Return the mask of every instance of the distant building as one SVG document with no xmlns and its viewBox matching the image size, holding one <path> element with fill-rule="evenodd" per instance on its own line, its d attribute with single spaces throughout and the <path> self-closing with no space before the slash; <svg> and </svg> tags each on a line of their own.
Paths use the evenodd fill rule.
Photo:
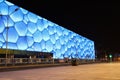
<svg viewBox="0 0 120 80">
<path fill-rule="evenodd" d="M 29 51 L 42 52 L 46 52 L 53 53 L 53 58 L 62 58 L 66 57 L 70 58 L 75 57 L 83 59 L 95 59 L 95 52 L 94 45 L 94 41 L 88 39 L 69 30 L 64 28 L 61 26 L 50 21 L 35 14 L 31 12 L 13 4 L 5 0 L 0 0 L 0 47 L 1 51 L 3 50 L 0 54 L 4 54 L 4 50 L 6 47 L 6 45 L 9 50 L 15 50 Z M 7 33 L 7 28 L 8 30 L 8 36 Z M 8 37 L 8 42 L 7 40 Z M 6 44 L 7 42 L 7 46 Z"/>
</svg>

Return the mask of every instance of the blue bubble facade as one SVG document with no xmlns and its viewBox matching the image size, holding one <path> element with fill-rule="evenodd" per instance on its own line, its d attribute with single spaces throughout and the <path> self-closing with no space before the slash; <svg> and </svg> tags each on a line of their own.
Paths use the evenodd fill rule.
<svg viewBox="0 0 120 80">
<path fill-rule="evenodd" d="M 0 1 L 0 48 L 6 48 L 6 34 L 7 28 L 5 27 L 9 27 L 8 30 L 8 47 L 9 49 L 24 50 L 30 51 L 47 52 L 52 52 L 54 58 L 72 57 L 76 57 L 76 56 L 82 59 L 95 59 L 94 42 L 84 37 L 77 34 L 54 23 L 31 12 L 17 6 L 7 1 L 1 0 Z M 14 10 L 18 8 L 18 10 L 16 11 Z"/>
</svg>

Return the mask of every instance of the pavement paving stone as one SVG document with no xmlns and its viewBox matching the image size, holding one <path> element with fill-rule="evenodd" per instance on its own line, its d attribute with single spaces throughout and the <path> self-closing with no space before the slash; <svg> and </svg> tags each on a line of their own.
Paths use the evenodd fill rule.
<svg viewBox="0 0 120 80">
<path fill-rule="evenodd" d="M 102 63 L 100 64 L 91 64 L 83 65 L 73 66 L 69 66 L 53 67 L 41 68 L 33 69 L 21 70 L 17 71 L 1 72 L 0 73 L 0 80 L 120 80 L 120 63 Z"/>
</svg>

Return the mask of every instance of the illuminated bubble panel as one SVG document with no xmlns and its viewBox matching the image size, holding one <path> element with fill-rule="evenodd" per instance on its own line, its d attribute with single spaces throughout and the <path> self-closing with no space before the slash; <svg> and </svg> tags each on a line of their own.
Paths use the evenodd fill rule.
<svg viewBox="0 0 120 80">
<path fill-rule="evenodd" d="M 1 0 L 0 1 L 0 15 L 1 13 L 0 20 L 0 48 L 6 48 L 6 27 L 9 27 L 8 34 L 8 48 L 11 49 L 26 50 L 31 51 L 48 52 L 52 52 L 54 58 L 58 58 L 69 57 L 69 58 L 74 57 L 72 58 L 77 57 L 83 59 L 93 59 L 95 58 L 94 43 L 94 42 L 84 37 L 79 35 L 56 24 L 48 20 L 30 12 L 11 3 L 7 1 Z M 18 8 L 20 8 L 16 11 L 14 11 Z"/>
</svg>

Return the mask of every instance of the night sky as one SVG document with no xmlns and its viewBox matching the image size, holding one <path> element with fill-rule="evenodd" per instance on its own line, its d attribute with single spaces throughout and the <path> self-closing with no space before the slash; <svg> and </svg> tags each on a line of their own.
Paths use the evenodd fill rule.
<svg viewBox="0 0 120 80">
<path fill-rule="evenodd" d="M 95 48 L 99 50 L 104 50 L 110 52 L 120 52 L 120 33 L 119 29 L 120 23 L 120 7 L 119 3 L 113 3 L 113 1 L 100 0 L 91 0 L 93 1 L 87 0 L 7 0 L 17 5 L 34 13 L 55 23 L 66 28 L 75 32 L 94 41 L 95 43 Z"/>
</svg>

